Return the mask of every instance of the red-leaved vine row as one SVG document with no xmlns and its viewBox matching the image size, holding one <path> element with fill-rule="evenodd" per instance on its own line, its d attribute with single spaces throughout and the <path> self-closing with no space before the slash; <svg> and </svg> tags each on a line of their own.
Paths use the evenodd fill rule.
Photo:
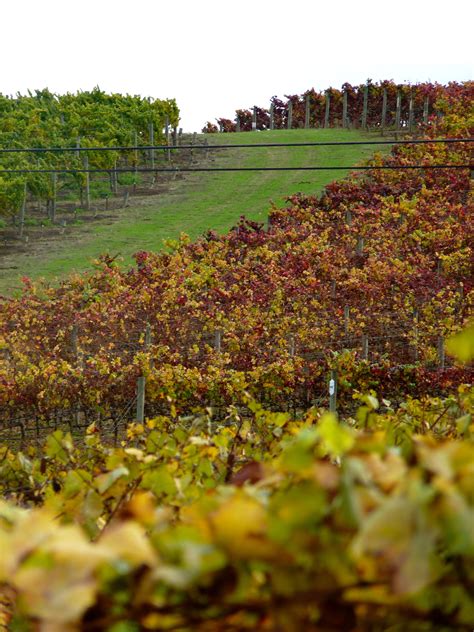
<svg viewBox="0 0 474 632">
<path fill-rule="evenodd" d="M 69 277 L 57 288 L 25 279 L 22 297 L 0 300 L 0 418 L 5 420 L 24 415 L 51 415 L 53 410 L 74 408 L 106 413 L 125 409 L 135 397 L 137 377 L 145 376 L 148 414 L 174 411 L 178 414 L 208 405 L 225 405 L 248 393 L 263 403 L 285 408 L 326 402 L 328 371 L 337 371 L 339 406 L 351 406 L 353 392 L 372 389 L 385 398 L 442 393 L 459 383 L 472 381 L 471 368 L 458 366 L 444 351 L 444 339 L 461 329 L 473 313 L 473 223 L 469 169 L 430 169 L 433 165 L 469 163 L 468 144 L 398 145 L 388 157 L 373 156 L 372 166 L 426 164 L 423 170 L 371 170 L 328 185 L 321 198 L 296 195 L 288 199 L 285 209 L 271 208 L 268 227 L 244 220 L 223 236 L 211 232 L 192 243 L 184 235 L 160 253 L 138 252 L 134 268 L 126 269 L 105 253 L 91 272 Z M 429 132 L 433 136 L 468 137 L 473 127 L 466 86 L 450 84 L 437 104 L 444 117 Z"/>
<path fill-rule="evenodd" d="M 285 95 L 285 101 L 273 95 L 268 108 L 257 107 L 236 109 L 234 120 L 222 117 L 216 119 L 217 125 L 208 121 L 202 131 L 206 133 L 266 130 L 271 128 L 271 110 L 273 114 L 273 128 L 278 129 L 312 127 L 360 127 L 364 122 L 367 127 L 393 127 L 397 125 L 397 96 L 400 100 L 399 113 L 399 127 L 407 127 L 412 117 L 412 124 L 432 123 L 444 110 L 447 102 L 467 98 L 472 101 L 474 94 L 473 82 L 451 82 L 446 86 L 437 83 L 399 84 L 387 80 L 375 83 L 370 80 L 366 83 L 355 87 L 346 82 L 340 89 L 330 88 L 323 92 L 317 91 L 313 88 L 299 95 Z M 386 100 L 386 112 L 383 118 L 384 92 Z M 344 100 L 346 100 L 346 121 L 343 120 L 344 110 Z M 364 101 L 367 97 L 366 115 L 364 119 Z M 291 122 L 288 121 L 291 106 Z M 410 100 L 412 104 L 410 117 Z M 329 105 L 326 111 L 328 99 Z"/>
</svg>

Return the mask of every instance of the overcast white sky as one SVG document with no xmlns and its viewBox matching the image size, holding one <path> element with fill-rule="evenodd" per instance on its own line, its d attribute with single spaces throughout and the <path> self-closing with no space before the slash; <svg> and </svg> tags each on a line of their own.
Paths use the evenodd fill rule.
<svg viewBox="0 0 474 632">
<path fill-rule="evenodd" d="M 236 108 L 267 104 L 271 96 L 300 93 L 309 88 L 340 87 L 343 82 L 360 83 L 368 78 L 415 82 L 426 80 L 444 82 L 473 79 L 472 27 L 474 2 L 467 0 L 397 0 L 393 2 L 374 0 L 137 0 L 0 0 L 0 92 L 7 94 L 47 87 L 56 92 L 86 90 L 98 85 L 104 90 L 164 98 L 175 97 L 182 112 L 182 125 L 186 131 L 198 131 L 206 121 L 221 116 L 233 117 Z"/>
</svg>

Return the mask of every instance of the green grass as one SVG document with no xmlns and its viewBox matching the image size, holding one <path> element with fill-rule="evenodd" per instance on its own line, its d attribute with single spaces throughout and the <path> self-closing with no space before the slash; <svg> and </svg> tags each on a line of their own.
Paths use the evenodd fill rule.
<svg viewBox="0 0 474 632">
<path fill-rule="evenodd" d="M 56 240 L 51 248 L 29 254 L 18 254 L 15 258 L 16 270 L 2 270 L 0 281 L 0 293 L 8 293 L 18 286 L 18 277 L 25 275 L 33 278 L 44 277 L 50 280 L 74 271 L 82 271 L 89 267 L 90 261 L 103 252 L 123 257 L 125 265 L 131 264 L 133 253 L 142 250 L 159 250 L 164 239 L 177 238 L 182 231 L 194 238 L 211 229 L 221 232 L 228 231 L 243 214 L 253 220 L 266 221 L 271 201 L 279 206 L 283 204 L 285 196 L 298 192 L 317 195 L 328 182 L 345 176 L 344 171 L 290 172 L 236 172 L 187 174 L 184 180 L 170 181 L 167 194 L 148 198 L 137 205 L 131 197 L 131 206 L 123 211 L 120 220 L 110 223 L 99 221 L 79 227 L 65 240 Z M 272 148 L 221 150 L 211 150 L 208 165 L 217 167 L 234 166 L 290 166 L 307 165 L 324 166 L 356 165 L 374 153 L 372 146 L 345 146 L 341 147 Z M 336 141 L 374 139 L 374 135 L 356 131 L 323 129 L 319 130 L 289 130 L 258 133 L 245 133 L 209 136 L 210 143 L 245 144 L 276 142 Z M 204 152 L 199 159 L 204 162 Z"/>
</svg>

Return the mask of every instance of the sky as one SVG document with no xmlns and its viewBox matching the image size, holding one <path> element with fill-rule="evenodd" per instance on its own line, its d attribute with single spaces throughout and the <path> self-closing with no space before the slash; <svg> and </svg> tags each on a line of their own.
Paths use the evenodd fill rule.
<svg viewBox="0 0 474 632">
<path fill-rule="evenodd" d="M 267 107 L 271 97 L 341 86 L 345 82 L 359 84 L 370 78 L 374 81 L 385 79 L 415 83 L 427 80 L 442 82 L 472 80 L 474 65 L 471 28 L 473 23 L 474 3 L 467 0 L 399 0 L 391 2 L 375 0 L 174 0 L 0 0 L 0 93 L 9 94 L 47 87 L 57 93 L 87 90 L 97 86 L 106 91 L 135 94 L 157 98 L 176 98 L 182 116 L 180 125 L 186 132 L 199 131 L 207 120 L 213 121 L 220 116 L 233 118 L 236 109 L 256 105 Z"/>
</svg>

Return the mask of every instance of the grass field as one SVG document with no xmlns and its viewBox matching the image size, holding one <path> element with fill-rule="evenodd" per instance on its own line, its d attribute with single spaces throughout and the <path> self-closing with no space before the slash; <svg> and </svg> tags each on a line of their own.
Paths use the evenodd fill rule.
<svg viewBox="0 0 474 632">
<path fill-rule="evenodd" d="M 82 271 L 101 253 L 105 252 L 122 257 L 125 265 L 131 264 L 133 253 L 142 250 L 159 250 L 164 239 L 177 238 L 182 231 L 194 238 L 210 229 L 222 232 L 233 226 L 242 214 L 253 220 L 266 221 L 271 200 L 277 205 L 283 204 L 285 196 L 298 192 L 313 194 L 320 192 L 326 184 L 345 175 L 343 171 L 289 172 L 250 172 L 190 173 L 181 180 L 170 181 L 166 192 L 162 195 L 130 200 L 130 206 L 119 213 L 119 217 L 98 220 L 75 227 L 73 231 L 40 248 L 31 247 L 31 252 L 15 254 L 12 269 L 1 269 L 0 293 L 14 293 L 19 285 L 19 278 L 24 275 L 35 279 L 41 277 L 52 280 L 74 271 Z M 308 147 L 211 150 L 207 162 L 202 152 L 200 159 L 202 166 L 226 167 L 279 166 L 335 166 L 346 165 L 355 166 L 374 152 L 372 146 L 346 146 L 342 147 Z M 294 142 L 361 140 L 376 138 L 361 131 L 320 129 L 316 130 L 288 130 L 259 133 L 245 133 L 209 136 L 210 143 L 244 144 Z"/>
</svg>

